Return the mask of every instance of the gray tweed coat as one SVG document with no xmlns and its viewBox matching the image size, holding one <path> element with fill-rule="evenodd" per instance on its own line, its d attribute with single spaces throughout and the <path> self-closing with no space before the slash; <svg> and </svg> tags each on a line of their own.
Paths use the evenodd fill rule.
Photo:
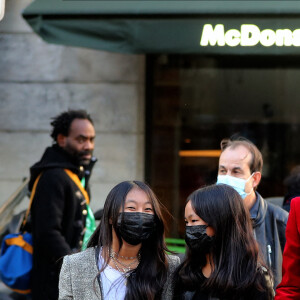
<svg viewBox="0 0 300 300">
<path fill-rule="evenodd" d="M 95 279 L 98 273 L 97 261 L 95 248 L 89 248 L 82 252 L 64 257 L 63 263 L 60 274 L 59 285 L 59 300 L 65 300 L 69 299 L 80 300 L 104 300 L 102 293 L 101 282 L 100 280 Z M 173 295 L 171 275 L 180 262 L 179 258 L 176 256 L 168 256 L 169 264 L 169 271 L 167 280 L 163 291 L 162 300 L 171 300 Z"/>
</svg>

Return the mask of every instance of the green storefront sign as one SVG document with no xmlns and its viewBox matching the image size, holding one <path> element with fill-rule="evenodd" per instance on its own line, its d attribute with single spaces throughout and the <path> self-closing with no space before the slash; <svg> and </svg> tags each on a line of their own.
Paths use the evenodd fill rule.
<svg viewBox="0 0 300 300">
<path fill-rule="evenodd" d="M 23 12 L 23 16 L 37 34 L 41 36 L 47 42 L 66 45 L 91 48 L 124 53 L 189 53 L 235 55 L 246 55 L 250 54 L 263 55 L 300 55 L 300 20 L 297 16 L 300 12 L 300 5 L 298 1 L 145 1 L 88 1 L 36 0 Z"/>
</svg>

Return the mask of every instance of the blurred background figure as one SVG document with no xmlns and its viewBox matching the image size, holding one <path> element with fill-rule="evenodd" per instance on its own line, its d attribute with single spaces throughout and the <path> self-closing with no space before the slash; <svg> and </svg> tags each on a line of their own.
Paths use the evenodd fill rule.
<svg viewBox="0 0 300 300">
<path fill-rule="evenodd" d="M 287 191 L 284 197 L 283 203 L 283 207 L 286 211 L 290 212 L 290 203 L 293 198 L 300 196 L 300 165 L 296 165 L 291 171 L 284 181 L 284 185 L 286 186 L 287 190 Z"/>
<path fill-rule="evenodd" d="M 41 159 L 30 168 L 29 190 L 36 189 L 31 208 L 31 230 L 33 238 L 33 245 L 32 300 L 58 300 L 58 283 L 61 258 L 66 255 L 76 252 L 81 249 L 87 236 L 92 230 L 90 225 L 95 221 L 90 208 L 89 179 L 96 160 L 93 156 L 95 133 L 93 122 L 89 114 L 83 110 L 68 110 L 54 117 L 51 123 L 52 129 L 50 136 L 54 139 L 51 147 L 47 147 Z"/>
<path fill-rule="evenodd" d="M 103 208 L 102 208 L 98 210 L 94 213 L 95 220 L 100 221 L 101 221 L 101 219 L 103 215 Z"/>
<path fill-rule="evenodd" d="M 286 244 L 284 249 L 282 271 L 283 275 L 281 283 L 277 286 L 275 300 L 289 300 L 293 299 L 297 300 L 300 299 L 300 229 L 300 197 L 297 197 L 291 200 L 290 212 L 287 224 L 286 231 Z"/>
<path fill-rule="evenodd" d="M 246 208 L 249 210 L 255 239 L 258 243 L 261 252 L 270 269 L 272 270 L 274 277 L 274 288 L 278 285 L 282 278 L 282 255 L 285 243 L 285 230 L 288 217 L 288 213 L 280 207 L 269 202 L 267 202 L 257 190 L 257 188 L 261 181 L 263 165 L 263 159 L 262 154 L 255 144 L 249 140 L 241 136 L 237 136 L 229 139 L 223 139 L 221 142 L 221 154 L 219 160 L 219 166 L 217 184 L 226 184 L 234 188 L 242 198 Z"/>
</svg>

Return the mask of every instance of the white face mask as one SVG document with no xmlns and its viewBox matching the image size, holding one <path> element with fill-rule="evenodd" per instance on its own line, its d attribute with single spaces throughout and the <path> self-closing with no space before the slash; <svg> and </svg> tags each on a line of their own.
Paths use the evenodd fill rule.
<svg viewBox="0 0 300 300">
<path fill-rule="evenodd" d="M 224 184 L 228 185 L 232 187 L 239 193 L 242 198 L 243 199 L 244 199 L 252 192 L 253 188 L 253 186 L 250 192 L 248 193 L 245 192 L 245 186 L 247 182 L 255 173 L 251 173 L 253 174 L 247 179 L 243 179 L 235 177 L 228 175 L 218 175 L 216 184 Z"/>
</svg>

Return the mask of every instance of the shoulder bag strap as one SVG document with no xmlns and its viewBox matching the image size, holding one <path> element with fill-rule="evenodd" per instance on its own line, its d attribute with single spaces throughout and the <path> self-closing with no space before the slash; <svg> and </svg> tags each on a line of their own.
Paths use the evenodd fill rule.
<svg viewBox="0 0 300 300">
<path fill-rule="evenodd" d="M 32 203 L 35 193 L 38 182 L 42 174 L 43 173 L 40 173 L 34 183 L 32 191 L 30 196 L 30 200 L 29 205 L 27 209 L 26 213 L 24 217 L 24 219 L 22 223 L 22 227 L 23 229 L 27 221 L 28 215 L 29 215 Z"/>
<path fill-rule="evenodd" d="M 68 169 L 64 169 L 64 170 L 66 173 L 73 181 L 77 186 L 83 195 L 87 203 L 88 205 L 90 201 L 89 196 L 87 192 L 82 185 L 80 181 L 78 176 L 74 173 Z"/>
</svg>

